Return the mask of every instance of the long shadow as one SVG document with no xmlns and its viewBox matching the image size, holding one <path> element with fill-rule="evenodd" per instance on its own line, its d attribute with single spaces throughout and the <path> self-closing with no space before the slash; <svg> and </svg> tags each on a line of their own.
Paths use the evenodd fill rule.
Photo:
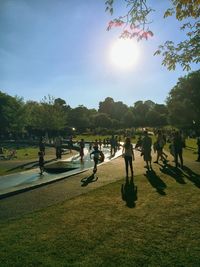
<svg viewBox="0 0 200 267">
<path fill-rule="evenodd" d="M 183 178 L 184 176 L 181 170 L 180 169 L 173 166 L 169 164 L 164 164 L 166 165 L 161 165 L 160 171 L 163 172 L 163 173 L 168 175 L 175 179 L 176 182 L 182 184 L 186 184 L 186 183 Z"/>
<path fill-rule="evenodd" d="M 28 168 L 25 169 L 27 170 L 32 169 L 34 167 L 38 166 L 38 161 L 33 161 L 31 162 L 30 162 L 23 164 L 17 166 L 6 171 L 7 172 L 14 171 L 12 170 L 22 169 L 27 166 L 30 165 L 32 165 Z M 49 163 L 56 160 L 56 158 L 46 161 L 45 162 L 45 163 Z"/>
<path fill-rule="evenodd" d="M 185 166 L 184 165 L 182 172 L 185 177 L 193 183 L 196 187 L 200 188 L 200 175 L 196 173 L 189 168 Z"/>
<path fill-rule="evenodd" d="M 86 186 L 90 183 L 95 182 L 99 179 L 98 178 L 93 172 L 93 174 L 89 176 L 82 179 L 81 178 L 82 186 L 81 184 L 82 187 Z"/>
<path fill-rule="evenodd" d="M 123 199 L 126 203 L 127 207 L 131 208 L 135 207 L 135 200 L 136 202 L 138 198 L 137 195 L 137 185 L 136 187 L 134 183 L 132 178 L 129 182 L 129 180 L 130 179 L 126 178 L 125 186 L 124 184 L 122 184 L 121 189 L 121 193 L 122 201 Z"/>
<path fill-rule="evenodd" d="M 159 194 L 164 196 L 165 195 L 166 195 L 165 191 L 164 191 L 167 186 L 163 181 L 156 173 L 152 168 L 151 170 L 147 170 L 145 175 L 147 178 L 149 182 L 152 186 L 153 187 L 154 187 Z"/>
</svg>

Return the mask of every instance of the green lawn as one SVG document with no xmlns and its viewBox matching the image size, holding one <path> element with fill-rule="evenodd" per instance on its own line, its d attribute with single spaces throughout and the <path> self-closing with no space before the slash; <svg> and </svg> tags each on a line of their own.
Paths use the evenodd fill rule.
<svg viewBox="0 0 200 267">
<path fill-rule="evenodd" d="M 53 266 L 77 266 L 90 267 L 95 266 L 150 266 L 154 267 L 161 266 L 200 267 L 200 233 L 199 229 L 200 215 L 199 211 L 200 195 L 200 177 L 193 172 L 192 176 L 188 175 L 188 171 L 178 172 L 174 175 L 164 171 L 156 170 L 156 174 L 139 175 L 134 178 L 138 188 L 138 199 L 135 208 L 129 208 L 121 198 L 120 188 L 123 180 L 105 186 L 75 198 L 34 213 L 19 218 L 1 221 L 0 226 L 0 266 Z"/>
</svg>

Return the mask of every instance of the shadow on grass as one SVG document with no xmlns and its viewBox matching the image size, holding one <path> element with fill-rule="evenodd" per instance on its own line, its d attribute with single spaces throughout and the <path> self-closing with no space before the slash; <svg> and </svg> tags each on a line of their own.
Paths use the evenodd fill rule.
<svg viewBox="0 0 200 267">
<path fill-rule="evenodd" d="M 23 164 L 17 166 L 6 171 L 6 172 L 10 172 L 15 170 L 22 169 L 25 167 L 30 165 L 31 166 L 25 169 L 28 170 L 34 168 L 32 167 L 37 167 L 39 165 L 38 161 L 33 161 L 31 162 L 30 162 Z M 45 163 L 49 163 L 54 161 L 57 159 L 55 158 L 47 161 L 45 161 Z"/>
<path fill-rule="evenodd" d="M 182 172 L 185 177 L 193 183 L 196 187 L 200 188 L 200 175 L 196 173 L 189 168 L 185 166 L 184 165 Z"/>
<path fill-rule="evenodd" d="M 126 178 L 125 186 L 124 184 L 122 184 L 121 189 L 121 193 L 122 201 L 123 199 L 126 203 L 127 207 L 131 208 L 135 207 L 135 200 L 136 202 L 138 198 L 137 195 L 137 185 L 136 187 L 133 181 L 133 179 L 130 179 L 130 182 L 128 178 Z"/>
<path fill-rule="evenodd" d="M 182 184 L 186 184 L 186 183 L 183 178 L 184 176 L 181 170 L 180 169 L 173 166 L 169 164 L 164 164 L 166 165 L 161 165 L 160 171 L 167 175 L 168 175 L 175 179 L 176 182 Z"/>
<path fill-rule="evenodd" d="M 154 187 L 159 194 L 165 196 L 163 195 L 167 195 L 166 194 L 164 190 L 167 186 L 166 185 L 162 180 L 156 173 L 152 168 L 151 170 L 147 170 L 145 175 L 147 178 L 152 187 Z"/>
<path fill-rule="evenodd" d="M 90 183 L 95 182 L 99 179 L 98 178 L 94 173 L 90 176 L 86 177 L 82 179 L 81 178 L 82 186 L 81 184 L 82 187 L 86 186 Z"/>
</svg>

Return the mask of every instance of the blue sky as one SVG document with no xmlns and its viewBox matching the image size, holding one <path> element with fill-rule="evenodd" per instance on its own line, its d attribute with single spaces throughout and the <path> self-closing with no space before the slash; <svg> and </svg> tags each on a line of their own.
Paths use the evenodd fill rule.
<svg viewBox="0 0 200 267">
<path fill-rule="evenodd" d="M 62 98 L 73 108 L 79 105 L 84 105 L 89 108 L 98 108 L 98 104 L 107 97 L 111 97 L 116 101 L 122 101 L 129 106 L 138 100 L 151 100 L 157 103 L 164 103 L 169 91 L 176 83 L 179 77 L 187 74 L 179 67 L 174 71 L 169 71 L 161 65 L 162 58 L 152 56 L 158 45 L 169 39 L 181 41 L 184 36 L 178 27 L 179 23 L 174 18 L 162 19 L 163 12 L 168 6 L 166 1 L 152 0 L 153 6 L 157 11 L 152 17 L 153 21 L 151 27 L 154 33 L 154 37 L 147 41 L 139 42 L 140 54 L 140 59 L 137 65 L 126 71 L 115 68 L 110 62 L 109 57 L 110 48 L 119 36 L 119 30 L 106 31 L 107 24 L 113 18 L 105 12 L 105 0 L 0 0 L 0 90 L 12 96 L 17 95 L 23 97 L 25 101 L 30 100 L 40 101 L 45 96 L 49 95 Z M 116 0 L 116 13 L 122 14 L 124 7 L 124 1 Z M 194 65 L 192 71 L 199 68 Z"/>
</svg>

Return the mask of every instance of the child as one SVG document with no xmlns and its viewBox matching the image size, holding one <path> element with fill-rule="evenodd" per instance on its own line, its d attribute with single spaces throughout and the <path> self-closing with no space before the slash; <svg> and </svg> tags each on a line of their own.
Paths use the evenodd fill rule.
<svg viewBox="0 0 200 267">
<path fill-rule="evenodd" d="M 44 171 L 44 152 L 43 151 L 39 151 L 38 153 L 39 159 L 39 165 L 40 171 L 40 175 L 42 175 Z"/>
<path fill-rule="evenodd" d="M 102 163 L 104 160 L 104 156 L 103 152 L 98 149 L 99 148 L 95 146 L 93 152 L 90 153 L 90 159 L 92 154 L 93 156 L 94 164 L 93 173 L 95 174 L 97 171 L 97 166 L 99 159 Z"/>
</svg>

